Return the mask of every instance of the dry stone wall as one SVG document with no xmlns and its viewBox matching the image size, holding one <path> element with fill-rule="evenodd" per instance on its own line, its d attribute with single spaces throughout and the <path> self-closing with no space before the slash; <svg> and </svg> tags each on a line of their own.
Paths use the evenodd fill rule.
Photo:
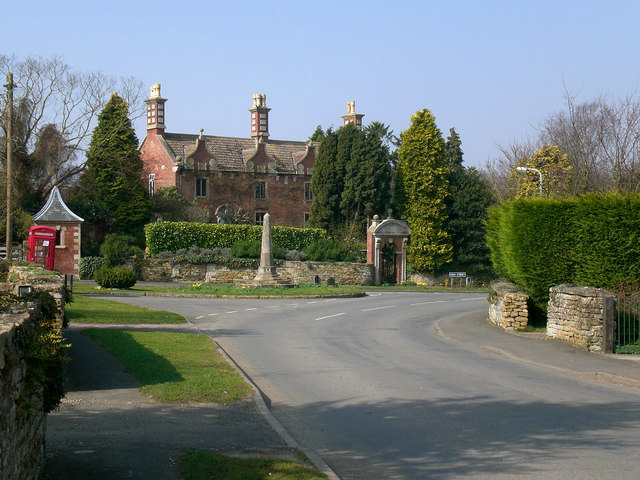
<svg viewBox="0 0 640 480">
<path fill-rule="evenodd" d="M 548 306 L 547 336 L 567 341 L 592 351 L 612 352 L 613 348 L 613 322 L 614 297 L 610 292 L 601 289 L 563 285 L 550 288 L 550 298 Z"/>
<path fill-rule="evenodd" d="M 216 283 L 223 284 L 244 283 L 252 281 L 257 273 L 257 268 L 231 269 L 227 267 L 213 264 L 204 265 L 186 264 L 173 264 L 169 261 L 147 258 L 142 262 L 141 271 L 142 279 L 148 281 L 163 281 Z M 334 279 L 336 284 L 345 285 L 373 285 L 373 266 L 369 264 L 347 263 L 338 262 L 332 263 L 327 262 L 297 261 L 276 261 L 276 270 L 279 277 L 294 284 L 313 284 L 317 275 L 323 284 L 330 278 Z"/>
<path fill-rule="evenodd" d="M 524 328 L 528 323 L 528 309 L 527 302 L 529 297 L 525 294 L 519 291 L 515 285 L 504 282 L 492 284 L 489 299 L 490 304 L 489 311 L 489 320 L 496 325 L 499 326 L 505 330 L 512 331 Z"/>
<path fill-rule="evenodd" d="M 29 480 L 39 478 L 44 462 L 46 416 L 43 411 L 41 398 L 30 398 L 31 407 L 27 409 L 17 402 L 23 390 L 26 378 L 26 363 L 25 348 L 37 322 L 36 313 L 23 310 L 22 312 L 0 315 L 0 406 L 2 414 L 0 416 L 0 478 L 6 480 Z"/>
</svg>

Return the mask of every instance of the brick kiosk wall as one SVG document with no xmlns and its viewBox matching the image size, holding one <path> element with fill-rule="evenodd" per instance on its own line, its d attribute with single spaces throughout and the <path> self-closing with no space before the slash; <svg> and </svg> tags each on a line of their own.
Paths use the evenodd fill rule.
<svg viewBox="0 0 640 480">
<path fill-rule="evenodd" d="M 2 414 L 0 416 L 0 478 L 8 480 L 34 480 L 39 478 L 45 461 L 45 445 L 46 417 L 41 407 L 42 399 L 32 399 L 33 407 L 28 411 L 16 404 L 16 400 L 22 391 L 25 382 L 26 368 L 25 348 L 38 320 L 36 312 L 24 312 L 0 315 L 0 406 Z"/>
<path fill-rule="evenodd" d="M 257 275 L 257 269 L 230 269 L 226 267 L 212 264 L 206 265 L 180 264 L 172 264 L 167 261 L 148 258 L 143 260 L 141 267 L 142 280 L 152 281 L 198 282 L 228 284 L 251 281 Z M 313 284 L 315 275 L 324 283 L 331 277 L 339 285 L 373 285 L 373 265 L 366 264 L 335 262 L 336 263 L 324 262 L 276 261 L 276 272 L 283 279 L 288 280 L 295 284 Z"/>
<path fill-rule="evenodd" d="M 550 298 L 548 306 L 547 336 L 563 340 L 585 348 L 590 351 L 598 351 L 611 352 L 613 348 L 613 309 L 614 297 L 610 292 L 601 289 L 563 285 L 550 288 Z"/>
<path fill-rule="evenodd" d="M 515 285 L 504 282 L 500 282 L 491 285 L 489 300 L 490 304 L 489 311 L 489 320 L 496 325 L 499 326 L 505 330 L 512 331 L 526 327 L 528 323 L 528 309 L 527 302 L 529 297 L 525 294 L 519 291 Z"/>
</svg>

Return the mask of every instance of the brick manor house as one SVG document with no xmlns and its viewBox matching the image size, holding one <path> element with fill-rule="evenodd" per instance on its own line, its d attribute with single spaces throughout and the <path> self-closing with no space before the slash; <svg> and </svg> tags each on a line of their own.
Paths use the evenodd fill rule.
<svg viewBox="0 0 640 480">
<path fill-rule="evenodd" d="M 165 104 L 167 99 L 160 96 L 160 83 L 151 87 L 150 99 L 145 100 L 147 111 L 146 137 L 140 148 L 140 156 L 151 196 L 158 187 L 173 186 L 189 200 L 196 200 L 200 207 L 208 209 L 211 221 L 225 223 L 239 220 L 251 223 L 261 224 L 265 213 L 270 212 L 273 224 L 301 227 L 307 223 L 312 200 L 311 179 L 318 143 L 309 141 L 270 140 L 269 135 L 269 110 L 265 94 L 254 94 L 250 116 L 251 136 L 246 138 L 204 135 L 202 128 L 199 135 L 165 132 Z M 343 115 L 344 124 L 355 123 L 358 128 L 362 128 L 362 114 L 355 113 L 355 102 L 349 100 L 347 114 Z"/>
</svg>

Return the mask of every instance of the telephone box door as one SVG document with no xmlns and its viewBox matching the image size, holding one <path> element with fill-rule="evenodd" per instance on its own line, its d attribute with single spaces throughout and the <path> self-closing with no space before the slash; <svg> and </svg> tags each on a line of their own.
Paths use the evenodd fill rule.
<svg viewBox="0 0 640 480">
<path fill-rule="evenodd" d="M 29 229 L 28 242 L 28 251 L 27 260 L 32 263 L 36 263 L 42 265 L 46 270 L 54 270 L 56 235 L 56 229 L 48 226 L 34 226 Z"/>
</svg>

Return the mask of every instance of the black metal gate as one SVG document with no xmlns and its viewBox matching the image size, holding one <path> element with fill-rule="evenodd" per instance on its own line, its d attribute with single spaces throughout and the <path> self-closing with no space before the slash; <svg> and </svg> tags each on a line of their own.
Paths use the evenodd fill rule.
<svg viewBox="0 0 640 480">
<path fill-rule="evenodd" d="M 381 277 L 382 284 L 396 284 L 396 269 L 395 252 L 395 248 L 393 243 L 385 243 L 382 249 L 382 279 Z"/>
<path fill-rule="evenodd" d="M 616 303 L 617 318 L 616 331 L 616 340 L 615 353 L 622 353 L 640 354 L 640 291 L 630 296 L 620 296 Z"/>
</svg>

